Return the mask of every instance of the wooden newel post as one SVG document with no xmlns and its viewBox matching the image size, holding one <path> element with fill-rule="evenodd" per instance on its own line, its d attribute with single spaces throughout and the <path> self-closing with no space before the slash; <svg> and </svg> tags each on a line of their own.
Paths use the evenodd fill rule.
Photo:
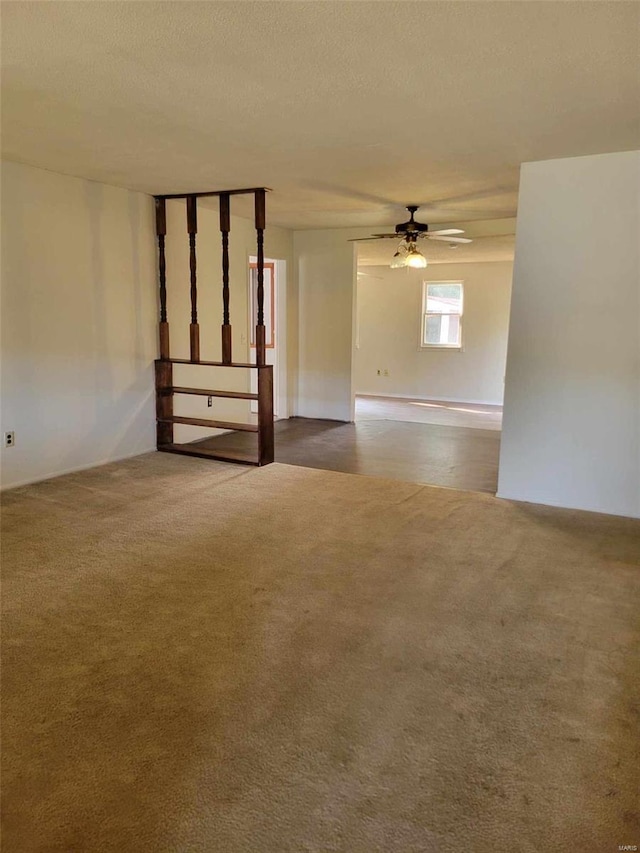
<svg viewBox="0 0 640 853">
<path fill-rule="evenodd" d="M 173 376 L 173 364 L 169 361 L 157 360 L 155 364 L 156 398 L 157 438 L 157 447 L 173 444 L 173 424 L 159 421 L 159 420 L 173 416 L 173 398 L 172 394 Z"/>
<path fill-rule="evenodd" d="M 187 199 L 187 227 L 189 236 L 190 258 L 190 285 L 191 307 L 190 342 L 190 360 L 197 363 L 200 359 L 200 342 L 197 309 L 197 269 L 196 248 L 197 218 L 196 195 L 189 195 Z"/>
<path fill-rule="evenodd" d="M 222 267 L 223 323 L 221 328 L 222 340 L 222 363 L 231 365 L 232 359 L 232 328 L 230 322 L 229 299 L 229 234 L 231 225 L 230 220 L 230 193 L 221 193 L 219 202 L 220 229 L 222 236 Z"/>
<path fill-rule="evenodd" d="M 264 253 L 265 203 L 266 193 L 264 189 L 256 189 L 255 194 L 255 226 L 257 234 L 257 315 L 256 338 L 256 365 L 266 365 L 266 343 L 264 319 Z"/>
<path fill-rule="evenodd" d="M 164 198 L 155 198 L 156 216 L 156 230 L 158 242 L 158 262 L 159 284 L 160 311 L 159 332 L 160 358 L 165 359 L 170 358 L 169 339 L 169 328 L 167 320 L 166 297 L 166 267 L 165 248 L 166 226 L 166 203 Z"/>
<path fill-rule="evenodd" d="M 259 465 L 265 465 L 273 462 L 275 453 L 273 397 L 273 367 L 269 365 L 264 365 L 257 368 L 258 376 L 258 423 Z"/>
</svg>

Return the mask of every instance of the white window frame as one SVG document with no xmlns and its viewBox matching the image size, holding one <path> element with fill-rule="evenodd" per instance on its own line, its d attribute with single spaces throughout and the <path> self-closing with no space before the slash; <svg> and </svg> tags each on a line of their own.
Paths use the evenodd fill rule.
<svg viewBox="0 0 640 853">
<path fill-rule="evenodd" d="M 463 333 L 464 295 L 465 285 L 464 280 L 460 279 L 454 280 L 424 280 L 422 283 L 422 299 L 420 327 L 419 350 L 428 351 L 438 349 L 458 351 L 463 351 Z M 460 335 L 460 339 L 459 343 L 453 344 L 445 344 L 441 343 L 435 344 L 425 343 L 425 337 L 427 313 L 426 309 L 427 303 L 427 293 L 429 285 L 449 285 L 452 284 L 461 285 L 461 300 L 462 304 L 460 314 L 454 316 L 459 316 Z"/>
</svg>

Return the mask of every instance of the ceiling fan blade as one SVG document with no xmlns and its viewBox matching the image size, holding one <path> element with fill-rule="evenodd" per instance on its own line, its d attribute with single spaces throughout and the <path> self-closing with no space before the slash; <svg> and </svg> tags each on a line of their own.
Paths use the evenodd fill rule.
<svg viewBox="0 0 640 853">
<path fill-rule="evenodd" d="M 383 234 L 375 234 L 370 237 L 366 238 L 351 238 L 346 241 L 351 242 L 358 242 L 368 240 L 374 240 L 386 238 L 393 238 L 399 240 L 399 241 L 404 239 L 404 235 L 399 234 L 395 233 L 387 233 Z"/>
<path fill-rule="evenodd" d="M 428 232 L 428 235 L 438 236 L 451 235 L 456 235 L 463 234 L 465 230 L 453 228 L 451 229 L 444 229 L 433 231 Z"/>
<path fill-rule="evenodd" d="M 428 234 L 426 238 L 436 241 L 440 241 L 448 243 L 470 243 L 474 241 L 469 238 L 454 237 L 438 236 L 432 236 Z"/>
</svg>

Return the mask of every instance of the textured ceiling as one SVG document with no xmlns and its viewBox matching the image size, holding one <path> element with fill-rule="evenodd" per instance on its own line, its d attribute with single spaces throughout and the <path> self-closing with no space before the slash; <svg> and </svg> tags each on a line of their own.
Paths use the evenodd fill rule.
<svg viewBox="0 0 640 853">
<path fill-rule="evenodd" d="M 405 203 L 422 203 L 425 217 L 437 223 L 514 215 L 519 164 L 524 161 L 630 149 L 639 146 L 638 27 L 640 4 L 633 2 L 346 2 L 47 2 L 2 2 L 3 155 L 9 158 L 57 171 L 153 193 L 267 185 L 275 190 L 269 198 L 270 221 L 290 227 L 337 227 L 392 224 Z M 239 202 L 234 212 L 249 213 Z"/>
</svg>

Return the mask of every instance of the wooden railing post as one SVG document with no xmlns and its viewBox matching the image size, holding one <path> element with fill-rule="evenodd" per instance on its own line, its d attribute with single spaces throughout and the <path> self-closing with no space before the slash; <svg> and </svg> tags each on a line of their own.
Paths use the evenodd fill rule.
<svg viewBox="0 0 640 853">
<path fill-rule="evenodd" d="M 160 421 L 173 416 L 173 365 L 171 361 L 157 360 L 155 364 L 156 399 L 157 437 L 157 448 L 173 443 L 173 424 Z"/>
<path fill-rule="evenodd" d="M 264 234 L 266 213 L 265 208 L 265 201 L 266 193 L 264 189 L 257 189 L 254 194 L 255 198 L 255 226 L 257 234 L 257 315 L 256 338 L 256 365 L 266 365 L 266 344 L 264 318 Z"/>
<path fill-rule="evenodd" d="M 222 340 L 222 363 L 231 364 L 232 360 L 232 328 L 230 322 L 229 299 L 229 234 L 231 225 L 230 220 L 230 195 L 222 192 L 219 199 L 220 230 L 222 235 L 222 247 L 223 323 L 221 328 Z"/>
<path fill-rule="evenodd" d="M 155 198 L 156 218 L 156 230 L 158 242 L 158 262 L 159 284 L 160 312 L 159 333 L 160 359 L 166 359 L 170 358 L 169 335 L 169 328 L 167 320 L 166 297 L 166 266 L 165 249 L 166 227 L 166 203 L 164 198 Z"/>
<path fill-rule="evenodd" d="M 188 195 L 187 200 L 187 225 L 189 237 L 190 259 L 190 285 L 191 307 L 190 342 L 190 355 L 191 361 L 198 362 L 200 358 L 200 341 L 197 308 L 197 270 L 196 247 L 197 221 L 197 204 L 195 195 Z"/>
<path fill-rule="evenodd" d="M 274 423 L 273 400 L 273 368 L 270 364 L 257 367 L 258 377 L 258 423 L 259 465 L 271 464 L 274 460 Z"/>
</svg>

